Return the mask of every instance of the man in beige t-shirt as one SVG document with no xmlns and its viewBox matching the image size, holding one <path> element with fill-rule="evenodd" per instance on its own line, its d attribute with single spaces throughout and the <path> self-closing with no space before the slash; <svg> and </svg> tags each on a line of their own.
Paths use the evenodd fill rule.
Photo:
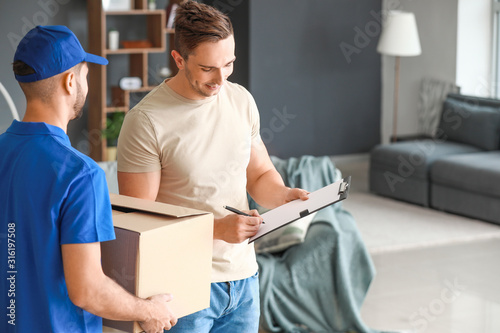
<svg viewBox="0 0 500 333">
<path fill-rule="evenodd" d="M 121 194 L 214 212 L 214 238 L 211 301 L 210 308 L 180 319 L 172 332 L 257 332 L 259 312 L 257 266 L 253 244 L 248 244 L 248 238 L 256 234 L 263 220 L 256 211 L 248 212 L 247 192 L 263 207 L 273 208 L 296 199 L 306 200 L 308 191 L 287 188 L 271 161 L 259 133 L 259 114 L 254 100 L 246 89 L 227 80 L 233 69 L 235 43 L 231 23 L 226 16 L 209 6 L 190 1 L 178 7 L 175 23 L 175 50 L 171 52 L 180 71 L 176 76 L 160 84 L 126 115 L 118 143 L 118 180 Z M 223 209 L 224 204 L 247 212 L 251 217 L 233 214 Z"/>
</svg>

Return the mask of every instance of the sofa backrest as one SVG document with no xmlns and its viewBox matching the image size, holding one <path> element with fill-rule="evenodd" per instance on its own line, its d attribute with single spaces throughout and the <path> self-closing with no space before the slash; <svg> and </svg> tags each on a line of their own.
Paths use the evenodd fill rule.
<svg viewBox="0 0 500 333">
<path fill-rule="evenodd" d="M 457 94 L 449 94 L 443 104 L 440 122 L 436 136 L 440 139 L 453 141 L 466 144 L 469 144 L 484 150 L 496 150 L 500 149 L 500 100 L 488 98 L 484 98 Z"/>
</svg>

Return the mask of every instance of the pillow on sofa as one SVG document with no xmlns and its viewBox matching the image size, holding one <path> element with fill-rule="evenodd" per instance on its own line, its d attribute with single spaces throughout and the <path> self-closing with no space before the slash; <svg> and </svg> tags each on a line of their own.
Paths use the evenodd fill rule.
<svg viewBox="0 0 500 333">
<path fill-rule="evenodd" d="M 271 160 L 287 186 L 292 187 L 301 187 L 310 191 L 315 191 L 335 181 L 342 179 L 342 174 L 334 165 L 328 156 L 323 156 L 317 157 L 305 155 L 298 158 L 281 159 L 275 156 L 271 156 Z M 291 223 L 283 227 L 256 240 L 254 244 L 257 253 L 270 252 L 280 252 L 292 246 L 304 242 L 310 224 L 315 222 L 316 212 Z M 250 209 L 257 209 L 261 215 L 268 210 L 259 205 L 248 195 L 249 205 Z M 340 205 L 336 205 L 340 209 Z"/>
<path fill-rule="evenodd" d="M 438 138 L 472 145 L 485 150 L 495 150 L 499 148 L 500 140 L 500 106 L 495 108 L 494 103 L 482 103 L 488 99 L 476 98 L 472 97 L 469 99 L 464 98 L 456 99 L 448 97 L 443 104 L 443 108 L 440 123 L 437 134 Z"/>
<path fill-rule="evenodd" d="M 307 234 L 308 229 L 317 212 L 314 212 L 294 222 L 289 225 L 276 230 L 254 241 L 256 253 L 273 253 L 282 251 L 291 246 L 303 243 Z"/>
</svg>

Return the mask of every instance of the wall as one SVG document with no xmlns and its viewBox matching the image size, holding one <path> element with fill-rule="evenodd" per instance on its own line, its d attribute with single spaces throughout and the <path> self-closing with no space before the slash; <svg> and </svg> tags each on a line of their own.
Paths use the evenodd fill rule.
<svg viewBox="0 0 500 333">
<path fill-rule="evenodd" d="M 418 106 L 420 82 L 424 78 L 429 77 L 445 81 L 456 82 L 457 26 L 457 15 L 458 9 L 457 0 L 383 0 L 383 10 L 396 9 L 413 12 L 416 18 L 422 50 L 422 54 L 415 57 L 401 57 L 398 114 L 398 135 L 413 134 L 418 133 Z M 382 142 L 389 142 L 389 138 L 392 133 L 392 120 L 394 84 L 394 57 L 383 55 L 382 60 Z"/>
<path fill-rule="evenodd" d="M 361 1 L 341 0 L 331 1 L 317 0 L 301 1 L 279 0 L 252 0 L 250 4 L 250 89 L 255 98 L 261 114 L 261 134 L 271 153 L 282 157 L 297 156 L 304 154 L 321 155 L 333 155 L 366 152 L 379 142 L 380 106 L 380 57 L 375 50 L 380 30 L 380 23 L 376 14 L 380 12 L 381 0 Z"/>
<path fill-rule="evenodd" d="M 235 38 L 236 47 L 235 52 L 236 60 L 234 63 L 234 70 L 229 80 L 240 84 L 249 89 L 249 31 L 249 0 L 204 0 L 203 2 L 216 8 L 230 17 L 233 27 Z"/>
<path fill-rule="evenodd" d="M 18 43 L 25 33 L 36 25 L 67 25 L 77 36 L 83 45 L 86 45 L 87 36 L 86 13 L 86 1 L 82 0 L 26 0 L 24 1 L 2 1 L 0 5 L 0 45 L 2 45 L 2 52 L 0 52 L 0 80 L 9 92 L 18 110 L 20 117 L 24 115 L 26 104 L 24 96 L 18 84 L 13 75 L 12 68 L 13 57 Z M 71 122 L 68 128 L 68 133 L 74 145 L 84 139 L 83 129 L 86 128 L 86 117 L 79 120 Z M 0 133 L 5 131 L 13 120 L 2 97 L 0 97 Z"/>
<path fill-rule="evenodd" d="M 373 12 L 380 13 L 380 0 L 358 2 L 349 0 L 272 1 L 256 0 L 210 0 L 205 1 L 228 13 L 233 19 L 237 45 L 237 59 L 235 72 L 230 79 L 246 86 L 254 95 L 261 112 L 262 134 L 271 153 L 285 157 L 305 154 L 320 155 L 330 155 L 365 152 L 378 142 L 380 135 L 380 56 L 374 51 L 381 26 Z M 86 0 L 27 0 L 23 1 L 3 1 L 0 5 L 0 41 L 4 46 L 0 56 L 0 79 L 11 94 L 22 118 L 25 107 L 24 97 L 12 74 L 11 65 L 17 42 L 31 26 L 38 24 L 64 24 L 73 30 L 85 48 L 87 43 Z M 83 151 L 87 150 L 86 137 L 86 112 L 83 118 L 69 123 L 68 133 L 74 146 Z M 3 110 L 0 119 L 0 131 L 12 122 Z M 127 68 L 126 61 L 117 56 L 112 62 L 124 62 L 117 68 Z M 165 55 L 159 55 L 149 65 L 165 61 Z M 122 75 L 113 70 L 110 74 L 110 81 Z M 158 7 L 162 8 L 166 1 L 158 0 Z"/>
</svg>

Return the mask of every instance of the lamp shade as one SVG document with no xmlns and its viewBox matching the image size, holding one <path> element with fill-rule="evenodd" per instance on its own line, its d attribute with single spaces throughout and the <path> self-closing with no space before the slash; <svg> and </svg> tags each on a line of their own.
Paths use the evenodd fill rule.
<svg viewBox="0 0 500 333">
<path fill-rule="evenodd" d="M 417 27 L 415 17 L 413 13 L 400 11 L 390 11 L 383 27 L 377 48 L 378 53 L 395 56 L 416 56 L 421 54 L 421 49 Z"/>
</svg>

